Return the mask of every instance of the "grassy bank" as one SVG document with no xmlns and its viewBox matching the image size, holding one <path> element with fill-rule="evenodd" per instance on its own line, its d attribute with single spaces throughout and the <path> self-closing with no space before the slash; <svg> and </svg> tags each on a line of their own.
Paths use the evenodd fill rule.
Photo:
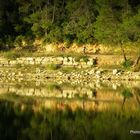
<svg viewBox="0 0 140 140">
<path fill-rule="evenodd" d="M 27 57 L 26 56 L 63 56 L 63 57 L 66 56 L 78 57 L 86 55 L 122 55 L 122 51 L 120 46 L 116 46 L 106 45 L 106 46 L 101 44 L 97 45 L 98 44 L 86 44 L 80 45 L 72 43 L 68 48 L 64 43 L 55 44 L 57 43 L 48 44 L 40 43 L 39 44 L 35 43 L 35 47 L 38 46 L 36 50 L 26 47 L 26 50 L 24 47 L 20 47 L 13 49 L 12 49 L 8 51 L 0 51 L 0 56 L 3 57 L 10 58 L 14 58 L 23 56 Z M 138 43 L 130 43 L 122 46 L 124 48 L 125 54 L 129 56 L 132 55 L 139 55 L 140 53 L 140 44 Z"/>
</svg>

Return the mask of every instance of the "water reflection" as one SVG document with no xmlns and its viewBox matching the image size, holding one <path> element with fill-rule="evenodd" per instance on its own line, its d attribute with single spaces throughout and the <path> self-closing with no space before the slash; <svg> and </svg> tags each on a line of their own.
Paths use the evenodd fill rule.
<svg viewBox="0 0 140 140">
<path fill-rule="evenodd" d="M 95 82 L 84 84 L 72 84 L 68 83 L 56 82 L 45 81 L 44 83 L 25 82 L 19 83 L 1 83 L 0 86 L 0 139 L 5 140 L 10 139 L 17 140 L 15 139 L 30 140 L 72 140 L 100 140 L 104 139 L 121 140 L 127 139 L 128 140 L 140 139 L 140 135 L 136 135 L 130 134 L 130 130 L 140 130 L 140 91 L 139 82 L 126 83 L 108 82 Z"/>
<path fill-rule="evenodd" d="M 139 135 L 134 135 L 130 134 L 130 130 L 140 130 L 140 112 L 137 111 L 133 112 L 129 111 L 129 112 L 117 110 L 109 109 L 111 110 L 98 111 L 86 110 L 78 108 L 73 112 L 68 106 L 63 109 L 47 109 L 43 108 L 38 111 L 34 110 L 30 105 L 24 105 L 20 103 L 15 103 L 4 101 L 0 101 L 0 138 L 3 140 L 12 139 L 17 140 L 15 139 L 32 140 L 72 140 L 70 139 L 77 140 L 103 140 L 101 139 L 123 140 L 125 139 L 130 140 L 139 139 L 140 137 Z"/>
</svg>

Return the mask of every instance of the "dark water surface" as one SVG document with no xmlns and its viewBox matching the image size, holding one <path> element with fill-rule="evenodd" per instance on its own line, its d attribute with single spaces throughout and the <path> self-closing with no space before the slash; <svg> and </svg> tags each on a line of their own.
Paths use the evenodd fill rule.
<svg viewBox="0 0 140 140">
<path fill-rule="evenodd" d="M 47 81 L 27 82 L 1 82 L 0 85 L 0 140 L 139 140 L 140 138 L 140 118 L 140 82 L 107 82 L 101 82 L 97 81 L 90 83 L 65 83 L 61 81 L 57 82 Z"/>
</svg>

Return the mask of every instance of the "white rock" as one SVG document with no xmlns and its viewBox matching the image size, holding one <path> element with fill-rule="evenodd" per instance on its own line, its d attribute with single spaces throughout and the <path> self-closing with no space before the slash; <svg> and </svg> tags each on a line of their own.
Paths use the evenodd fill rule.
<svg viewBox="0 0 140 140">
<path fill-rule="evenodd" d="M 117 89 L 117 85 L 115 84 L 113 84 L 112 87 L 115 91 Z"/>
<path fill-rule="evenodd" d="M 73 61 L 73 58 L 72 57 L 68 57 L 69 62 L 70 61 Z"/>
<path fill-rule="evenodd" d="M 113 75 L 116 75 L 118 72 L 118 70 L 116 69 L 113 70 Z"/>
<path fill-rule="evenodd" d="M 118 76 L 122 74 L 120 71 L 119 73 L 117 73 Z"/>
<path fill-rule="evenodd" d="M 87 64 L 87 65 L 92 66 L 93 64 L 93 62 L 92 61 L 88 61 Z"/>
<path fill-rule="evenodd" d="M 96 74 L 99 75 L 101 74 L 101 71 L 97 70 L 99 71 L 96 71 Z"/>
<path fill-rule="evenodd" d="M 63 57 L 65 58 L 62 60 L 67 62 L 68 60 L 68 58 L 67 57 Z"/>
<path fill-rule="evenodd" d="M 63 57 L 57 57 L 58 62 L 59 61 L 63 61 Z"/>
<path fill-rule="evenodd" d="M 29 61 L 33 61 L 35 59 L 31 57 L 27 57 L 26 60 Z"/>
</svg>

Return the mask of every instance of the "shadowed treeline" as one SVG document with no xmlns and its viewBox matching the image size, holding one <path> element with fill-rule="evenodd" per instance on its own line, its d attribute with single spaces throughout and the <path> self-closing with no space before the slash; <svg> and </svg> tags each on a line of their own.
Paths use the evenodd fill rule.
<svg viewBox="0 0 140 140">
<path fill-rule="evenodd" d="M 112 44 L 118 45 L 119 44 L 139 42 L 140 34 L 139 35 L 140 9 L 140 0 L 135 1 L 133 0 L 78 0 L 28 0 L 0 0 L 0 49 L 6 49 L 14 47 L 20 47 L 25 46 L 29 49 L 33 46 L 34 39 L 41 39 L 45 42 L 49 43 L 53 43 L 68 42 L 64 47 L 68 48 L 70 43 L 86 44 L 90 43 L 93 44 L 97 43 Z"/>
</svg>

